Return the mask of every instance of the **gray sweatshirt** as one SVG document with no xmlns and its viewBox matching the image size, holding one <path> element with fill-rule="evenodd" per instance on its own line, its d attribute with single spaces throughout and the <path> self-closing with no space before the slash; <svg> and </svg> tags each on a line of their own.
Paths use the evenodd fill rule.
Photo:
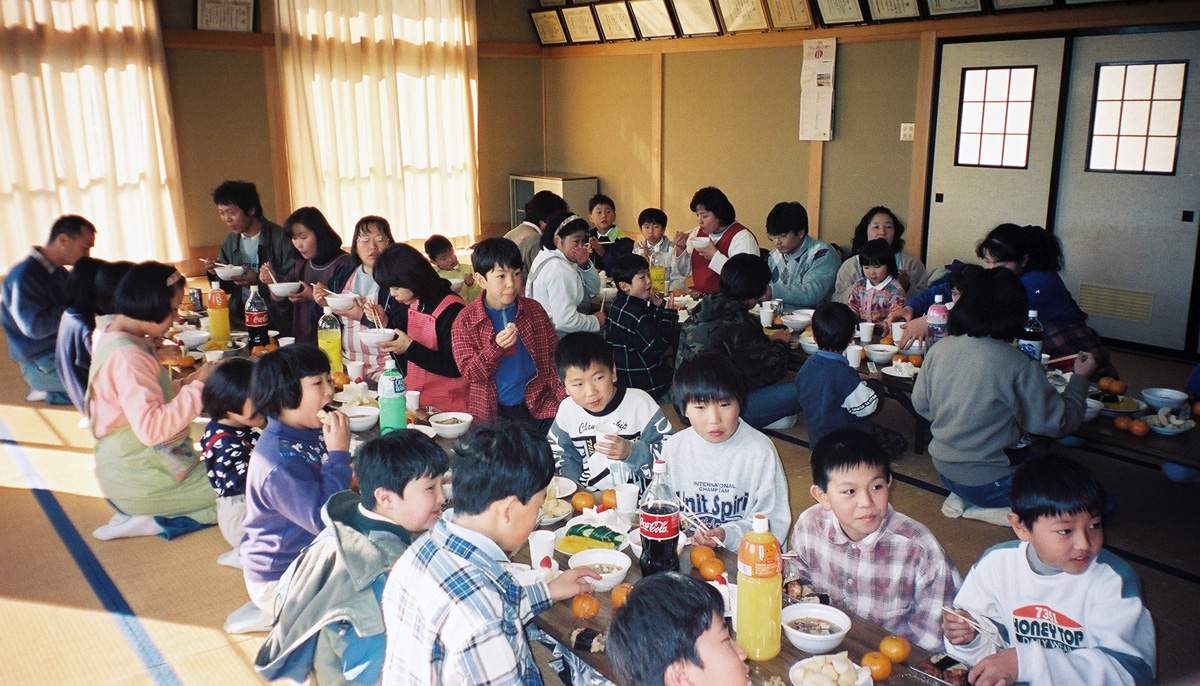
<svg viewBox="0 0 1200 686">
<path fill-rule="evenodd" d="M 677 496 L 710 527 L 719 527 L 725 530 L 725 546 L 735 551 L 742 537 L 751 530 L 753 514 L 764 514 L 768 516 L 771 531 L 785 547 L 791 522 L 787 483 L 777 451 L 769 438 L 740 419 L 738 428 L 728 440 L 719 444 L 711 444 L 690 427 L 665 439 L 662 458 L 667 462 L 667 479 Z"/>
<path fill-rule="evenodd" d="M 914 409 L 932 422 L 932 439 L 929 449 L 935 468 L 949 479 L 967 486 L 983 485 L 1001 479 L 1015 471 L 1003 450 L 1015 447 L 1027 433 L 1059 438 L 1068 435 L 1078 428 L 1086 408 L 1087 379 L 1076 373 L 1060 396 L 1048 381 L 1041 365 L 1008 343 L 989 338 L 953 336 L 941 341 L 929 351 L 916 381 L 912 397 Z"/>
</svg>

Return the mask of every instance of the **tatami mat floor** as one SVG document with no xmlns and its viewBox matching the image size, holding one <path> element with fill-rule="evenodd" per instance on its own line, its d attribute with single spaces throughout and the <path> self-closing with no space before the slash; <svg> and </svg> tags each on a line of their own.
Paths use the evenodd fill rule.
<svg viewBox="0 0 1200 686">
<path fill-rule="evenodd" d="M 157 537 L 108 542 L 92 539 L 90 531 L 107 521 L 112 511 L 100 494 L 92 472 L 91 439 L 74 410 L 24 402 L 25 387 L 5 350 L 0 352 L 0 415 L 0 574 L 0 622 L 9 629 L 0 645 L 0 684 L 145 684 L 154 686 L 263 683 L 250 666 L 263 636 L 229 636 L 220 629 L 225 616 L 246 601 L 239 571 L 216 565 L 215 558 L 228 548 L 215 527 L 167 543 Z M 1106 532 L 1108 545 L 1131 558 L 1139 574 L 1158 632 L 1160 678 L 1165 682 L 1196 679 L 1196 647 L 1200 642 L 1200 521 L 1195 512 L 1200 487 L 1171 484 L 1154 470 L 1090 453 L 1084 448 L 1062 449 L 1094 469 L 1118 500 L 1118 515 Z M 1012 531 L 983 523 L 945 518 L 940 511 L 943 493 L 927 457 L 910 454 L 895 465 L 898 477 L 891 493 L 894 507 L 929 525 L 964 574 L 987 546 L 1012 538 Z M 793 514 L 811 505 L 808 450 L 799 443 L 806 436 L 802 424 L 775 437 L 788 477 Z M 1190 365 L 1118 353 L 1118 366 L 1134 388 L 1183 385 Z M 886 407 L 879 420 L 911 436 L 911 421 L 898 406 Z"/>
</svg>

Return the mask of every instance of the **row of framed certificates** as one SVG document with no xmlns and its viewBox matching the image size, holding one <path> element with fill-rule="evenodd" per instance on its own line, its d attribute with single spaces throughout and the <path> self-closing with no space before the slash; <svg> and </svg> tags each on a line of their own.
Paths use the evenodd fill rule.
<svg viewBox="0 0 1200 686">
<path fill-rule="evenodd" d="M 542 45 L 559 45 L 728 34 L 776 29 L 799 29 L 829 26 L 908 20 L 956 15 L 981 14 L 988 10 L 1003 11 L 1064 5 L 1094 4 L 1122 0 L 623 0 L 613 1 L 563 0 L 539 0 L 542 8 L 529 11 Z"/>
</svg>

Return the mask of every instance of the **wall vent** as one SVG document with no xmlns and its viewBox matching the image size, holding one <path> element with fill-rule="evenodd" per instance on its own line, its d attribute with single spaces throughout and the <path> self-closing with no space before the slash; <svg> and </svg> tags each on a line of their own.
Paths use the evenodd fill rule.
<svg viewBox="0 0 1200 686">
<path fill-rule="evenodd" d="M 1111 287 L 1097 284 L 1080 283 L 1078 302 L 1083 311 L 1091 315 L 1103 316 L 1138 323 L 1151 323 L 1154 292 Z"/>
</svg>

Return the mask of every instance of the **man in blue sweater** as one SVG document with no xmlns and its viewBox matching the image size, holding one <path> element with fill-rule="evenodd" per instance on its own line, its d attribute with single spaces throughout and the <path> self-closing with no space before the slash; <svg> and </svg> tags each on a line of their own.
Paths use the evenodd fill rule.
<svg viewBox="0 0 1200 686">
<path fill-rule="evenodd" d="M 0 321 L 7 339 L 10 356 L 18 363 L 24 378 L 32 389 L 26 400 L 34 401 L 44 400 L 51 404 L 71 404 L 55 368 L 55 350 L 59 321 L 67 303 L 67 274 L 65 267 L 73 265 L 81 257 L 88 256 L 95 242 L 96 228 L 86 219 L 76 215 L 64 215 L 54 221 L 46 246 L 34 246 L 27 258 L 13 267 L 3 282 Z"/>
</svg>

